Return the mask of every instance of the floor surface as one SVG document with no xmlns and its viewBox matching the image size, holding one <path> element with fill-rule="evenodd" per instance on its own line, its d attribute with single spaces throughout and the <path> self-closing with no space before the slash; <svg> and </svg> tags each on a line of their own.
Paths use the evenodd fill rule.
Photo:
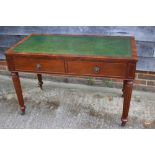
<svg viewBox="0 0 155 155">
<path fill-rule="evenodd" d="M 153 93 L 138 91 L 133 91 L 133 93 L 129 115 L 129 120 L 125 127 L 120 126 L 121 122 L 120 117 L 121 119 L 123 98 L 121 97 L 122 93 L 120 89 L 112 88 L 89 86 L 77 84 L 61 83 L 60 82 L 44 81 L 43 90 L 37 87 L 37 80 L 25 79 L 21 79 L 21 81 L 26 108 L 26 115 L 20 115 L 20 113 L 16 96 L 12 83 L 11 78 L 8 76 L 0 75 L 0 128 L 39 128 L 46 129 L 44 128 L 55 129 L 60 128 L 83 129 L 87 129 L 124 128 L 155 128 L 155 94 Z"/>
</svg>

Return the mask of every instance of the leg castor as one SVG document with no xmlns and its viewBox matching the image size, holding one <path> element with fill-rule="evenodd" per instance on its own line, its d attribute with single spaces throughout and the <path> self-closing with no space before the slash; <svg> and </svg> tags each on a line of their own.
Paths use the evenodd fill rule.
<svg viewBox="0 0 155 155">
<path fill-rule="evenodd" d="M 20 115 L 21 113 L 21 115 L 25 115 L 25 111 L 21 111 Z"/>
<path fill-rule="evenodd" d="M 127 121 L 122 121 L 121 126 L 124 127 L 125 126 Z"/>
<path fill-rule="evenodd" d="M 23 115 L 25 114 L 25 109 L 26 107 L 25 106 L 20 108 L 21 112 L 20 114 Z"/>
</svg>

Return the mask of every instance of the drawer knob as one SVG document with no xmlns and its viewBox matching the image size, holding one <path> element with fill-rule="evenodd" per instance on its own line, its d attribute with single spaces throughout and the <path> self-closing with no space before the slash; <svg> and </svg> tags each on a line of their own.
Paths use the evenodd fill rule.
<svg viewBox="0 0 155 155">
<path fill-rule="evenodd" d="M 100 68 L 97 66 L 96 65 L 93 69 L 94 73 L 99 73 L 100 72 Z"/>
<path fill-rule="evenodd" d="M 41 69 L 41 65 L 40 64 L 36 64 L 36 69 L 37 71 Z"/>
</svg>

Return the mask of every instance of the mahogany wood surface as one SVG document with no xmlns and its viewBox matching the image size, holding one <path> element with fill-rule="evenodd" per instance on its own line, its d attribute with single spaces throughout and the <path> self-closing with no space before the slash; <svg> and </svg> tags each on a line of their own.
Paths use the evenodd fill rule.
<svg viewBox="0 0 155 155">
<path fill-rule="evenodd" d="M 125 87 L 127 80 L 123 80 L 123 84 L 122 93 L 123 91 L 122 97 L 124 97 L 125 89 Z"/>
<path fill-rule="evenodd" d="M 21 114 L 24 114 L 25 112 L 25 108 L 24 101 L 22 93 L 22 90 L 19 77 L 18 72 L 13 72 L 11 73 L 14 86 L 16 92 L 20 107 L 21 111 Z"/>
<path fill-rule="evenodd" d="M 131 97 L 132 93 L 133 81 L 131 80 L 129 80 L 125 82 L 124 87 L 124 101 L 123 106 L 122 119 L 121 117 L 122 121 L 122 125 L 123 127 L 126 123 L 128 119 L 128 115 L 130 104 Z"/>
<path fill-rule="evenodd" d="M 123 89 L 123 93 L 124 99 L 122 117 L 122 125 L 126 125 L 129 110 L 130 102 L 132 91 L 133 81 L 135 77 L 136 65 L 137 61 L 138 61 L 137 57 L 136 46 L 134 37 L 130 37 L 131 43 L 132 53 L 132 57 L 122 57 L 104 56 L 76 55 L 72 54 L 66 55 L 60 54 L 30 53 L 22 52 L 20 53 L 14 52 L 14 48 L 21 44 L 35 34 L 33 34 L 27 37 L 26 37 L 11 48 L 7 50 L 6 54 L 6 58 L 8 66 L 8 68 L 12 73 L 12 77 L 14 85 L 18 99 L 22 112 L 25 112 L 24 99 L 23 101 L 22 91 L 19 79 L 18 72 L 29 72 L 37 74 L 38 82 L 40 88 L 42 89 L 42 73 L 52 74 L 56 75 L 77 76 L 84 76 L 103 77 L 116 78 L 124 80 Z M 100 37 L 106 37 L 104 36 L 97 36 Z M 85 36 L 84 34 L 79 36 Z M 77 36 L 79 35 L 74 35 Z"/>
</svg>

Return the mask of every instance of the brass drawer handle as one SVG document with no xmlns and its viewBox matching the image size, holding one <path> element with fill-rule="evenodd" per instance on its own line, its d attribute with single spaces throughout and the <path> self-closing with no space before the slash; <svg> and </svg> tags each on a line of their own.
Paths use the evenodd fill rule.
<svg viewBox="0 0 155 155">
<path fill-rule="evenodd" d="M 36 64 L 36 69 L 38 72 L 41 68 L 41 65 L 40 64 Z"/>
<path fill-rule="evenodd" d="M 96 65 L 93 69 L 94 73 L 99 73 L 100 72 L 100 68 L 97 66 Z"/>
</svg>

